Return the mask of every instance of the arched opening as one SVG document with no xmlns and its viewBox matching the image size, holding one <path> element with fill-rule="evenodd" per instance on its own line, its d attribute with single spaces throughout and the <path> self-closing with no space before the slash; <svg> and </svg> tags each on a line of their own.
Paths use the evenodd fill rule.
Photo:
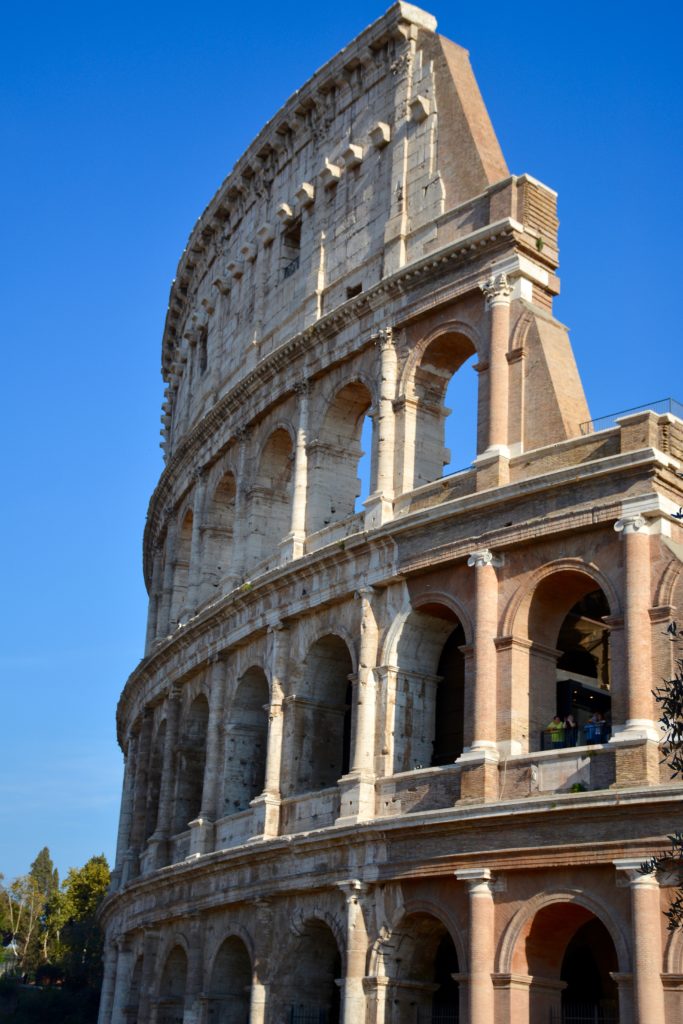
<svg viewBox="0 0 683 1024">
<path fill-rule="evenodd" d="M 161 785 L 166 728 L 166 723 L 164 719 L 157 730 L 152 746 L 148 779 L 145 837 L 148 838 L 155 832 L 157 825 L 159 804 Z"/>
<path fill-rule="evenodd" d="M 362 422 L 360 441 L 361 453 L 357 463 L 357 478 L 360 483 L 360 492 L 354 501 L 354 513 L 359 513 L 363 511 L 365 502 L 370 495 L 373 476 L 373 444 L 374 422 L 370 415 L 365 415 Z"/>
<path fill-rule="evenodd" d="M 269 687 L 263 670 L 253 666 L 240 679 L 230 710 L 226 729 L 225 750 L 224 814 L 229 815 L 246 809 L 251 801 L 262 792 L 264 784 L 268 730 L 268 719 Z"/>
<path fill-rule="evenodd" d="M 465 460 L 465 447 L 472 444 L 472 433 L 476 438 L 476 428 L 472 431 L 471 420 L 476 417 L 476 397 L 465 402 L 460 392 L 460 382 L 452 387 L 452 393 L 458 404 L 452 411 L 446 405 L 446 396 L 451 380 L 476 353 L 471 340 L 461 333 L 450 331 L 435 337 L 426 348 L 415 370 L 412 382 L 412 398 L 414 405 L 412 429 L 410 407 L 406 405 L 406 445 L 414 444 L 414 463 L 412 489 L 442 476 L 446 465 L 460 468 Z M 445 422 L 452 413 L 449 434 L 450 453 L 445 446 Z M 476 396 L 475 382 L 470 379 L 469 383 L 472 394 Z"/>
<path fill-rule="evenodd" d="M 434 602 L 410 613 L 403 626 L 396 650 L 397 663 L 393 765 L 395 772 L 453 763 L 460 756 L 468 739 L 464 733 L 467 720 L 466 706 L 465 661 L 462 648 L 466 641 L 463 627 L 455 613 L 445 605 Z"/>
<path fill-rule="evenodd" d="M 226 472 L 219 480 L 208 507 L 204 534 L 202 556 L 202 600 L 206 600 L 215 594 L 221 583 L 230 573 L 233 557 L 233 540 L 236 486 L 235 479 L 231 472 Z"/>
<path fill-rule="evenodd" d="M 610 735 L 612 694 L 611 677 L 610 631 L 604 620 L 611 613 L 606 596 L 593 579 L 580 571 L 563 570 L 546 577 L 536 588 L 529 606 L 528 634 L 531 645 L 529 656 L 529 750 L 538 750 L 606 742 Z"/>
<path fill-rule="evenodd" d="M 166 959 L 160 983 L 157 1007 L 157 1024 L 182 1024 L 184 1007 L 187 970 L 187 956 L 181 946 L 175 946 L 170 952 Z"/>
<path fill-rule="evenodd" d="M 460 1007 L 459 964 L 456 948 L 451 935 L 441 921 L 428 913 L 415 913 L 407 916 L 389 938 L 384 949 L 380 950 L 380 971 L 389 979 L 387 1024 L 460 1024 Z"/>
<path fill-rule="evenodd" d="M 476 362 L 476 355 L 472 355 L 461 364 L 448 383 L 445 394 L 444 403 L 447 414 L 444 424 L 445 447 L 450 454 L 450 459 L 443 467 L 443 477 L 467 467 L 475 460 L 478 450 L 478 389 L 474 366 Z"/>
<path fill-rule="evenodd" d="M 182 619 L 188 608 L 188 592 L 190 571 L 191 546 L 193 523 L 193 516 L 192 511 L 188 510 L 184 518 L 177 537 L 176 555 L 173 579 L 173 590 L 171 620 L 171 629 L 175 628 Z"/>
<path fill-rule="evenodd" d="M 132 1022 L 137 1021 L 139 1010 L 140 995 L 142 976 L 143 959 L 140 955 L 136 960 L 131 976 L 128 992 L 124 1009 L 124 1019 L 128 1022 Z"/>
<path fill-rule="evenodd" d="M 251 960 L 244 942 L 234 935 L 224 940 L 214 961 L 209 986 L 207 1024 L 248 1024 L 250 1011 L 250 998 L 252 978 Z"/>
<path fill-rule="evenodd" d="M 612 937 L 603 923 L 588 909 L 575 903 L 563 902 L 552 904 L 541 909 L 526 926 L 518 940 L 513 961 L 514 968 L 533 978 L 529 994 L 529 1024 L 581 1024 L 585 1021 L 594 1021 L 600 1024 L 619 1024 L 618 989 L 612 975 L 619 971 L 618 958 Z"/>
<path fill-rule="evenodd" d="M 248 554 L 247 564 L 251 568 L 277 553 L 280 543 L 289 532 L 291 523 L 291 488 L 293 449 L 291 437 L 285 429 L 279 428 L 272 433 L 262 451 L 258 470 L 250 496 Z"/>
<path fill-rule="evenodd" d="M 202 695 L 198 695 L 195 699 L 184 717 L 180 731 L 177 755 L 176 789 L 173 833 L 177 834 L 187 829 L 190 822 L 197 817 L 201 809 L 205 763 L 206 741 L 209 711 L 207 699 Z"/>
<path fill-rule="evenodd" d="M 356 500 L 362 493 L 363 483 L 359 478 L 359 467 L 364 451 L 371 457 L 372 447 L 372 427 L 365 425 L 367 411 L 371 405 L 371 394 L 362 382 L 354 381 L 337 392 L 327 411 L 317 438 L 310 446 L 308 467 L 309 483 L 307 502 L 307 533 L 313 533 L 332 523 L 340 521 L 354 514 Z M 369 494 L 372 469 L 366 462 L 367 488 Z M 365 427 L 365 440 L 361 439 Z M 368 430 L 370 434 L 369 444 L 367 440 Z"/>
<path fill-rule="evenodd" d="M 285 998 L 289 1003 L 285 1008 L 286 1015 L 284 1019 L 290 1024 L 340 1024 L 340 989 L 338 983 L 342 974 L 341 956 L 334 936 L 330 928 L 323 921 L 313 920 L 308 922 L 295 942 L 288 965 L 289 981 Z M 298 993 L 293 999 L 292 993 Z"/>
<path fill-rule="evenodd" d="M 320 639 L 310 647 L 305 661 L 301 695 L 294 702 L 294 733 L 292 747 L 294 751 L 293 794 L 311 792 L 334 786 L 340 777 L 348 773 L 350 762 L 352 711 L 352 688 L 350 678 L 353 668 L 350 652 L 344 640 L 331 634 Z"/>
</svg>

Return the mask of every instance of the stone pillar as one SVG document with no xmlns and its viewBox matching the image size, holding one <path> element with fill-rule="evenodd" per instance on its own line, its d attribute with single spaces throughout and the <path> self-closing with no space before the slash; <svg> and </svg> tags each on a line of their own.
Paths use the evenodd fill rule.
<svg viewBox="0 0 683 1024">
<path fill-rule="evenodd" d="M 203 938 L 200 918 L 196 916 L 191 919 L 188 949 L 188 960 L 183 1018 L 183 1024 L 199 1024 L 202 1003 L 201 999 L 202 991 L 203 959 Z"/>
<path fill-rule="evenodd" d="M 110 891 L 116 891 L 123 883 L 123 875 L 125 855 L 130 845 L 133 810 L 134 786 L 136 763 L 136 757 L 137 737 L 134 735 L 129 738 L 127 753 L 124 762 L 124 773 L 116 849 L 115 866 L 111 876 Z"/>
<path fill-rule="evenodd" d="M 309 385 L 307 381 L 301 381 L 294 386 L 298 397 L 298 422 L 294 454 L 294 476 L 290 534 L 282 542 L 282 554 L 286 562 L 303 556 L 306 532 L 307 488 L 307 449 L 309 394 Z"/>
<path fill-rule="evenodd" d="M 259 829 L 264 839 L 275 836 L 279 833 L 281 789 L 281 770 L 284 720 L 283 715 L 283 699 L 288 663 L 290 636 L 287 624 L 280 622 L 269 627 L 268 631 L 271 639 L 271 695 L 270 704 L 267 709 L 269 717 L 264 789 L 263 793 L 252 802 L 260 811 Z"/>
<path fill-rule="evenodd" d="M 117 972 L 118 951 L 114 942 L 107 942 L 104 948 L 103 957 L 103 973 L 101 991 L 97 1024 L 110 1024 Z"/>
<path fill-rule="evenodd" d="M 174 581 L 177 541 L 177 523 L 171 516 L 171 510 L 167 510 L 168 520 L 166 535 L 166 546 L 162 590 L 159 613 L 157 620 L 157 639 L 162 639 L 168 635 L 170 630 L 170 620 L 173 596 L 173 585 Z"/>
<path fill-rule="evenodd" d="M 662 921 L 659 884 L 654 874 L 640 874 L 641 861 L 637 859 L 621 859 L 613 862 L 618 874 L 617 885 L 629 885 L 631 898 L 631 935 L 635 1018 L 638 1024 L 665 1024 L 664 992 L 661 975 L 663 966 L 661 929 Z"/>
<path fill-rule="evenodd" d="M 149 765 L 153 715 L 150 707 L 144 709 L 138 738 L 133 803 L 133 808 L 130 837 L 130 849 L 131 853 L 129 869 L 133 876 L 137 875 L 139 868 L 139 858 L 142 846 L 145 840 L 146 811 L 147 805 Z"/>
<path fill-rule="evenodd" d="M 358 672 L 353 689 L 354 699 L 351 762 L 349 775 L 340 781 L 341 796 L 340 819 L 350 824 L 359 819 L 374 817 L 375 809 L 375 768 L 374 764 L 377 691 L 374 671 L 377 659 L 378 628 L 372 605 L 374 591 L 370 586 L 358 590 L 355 596 L 360 599 L 360 635 Z"/>
<path fill-rule="evenodd" d="M 195 488 L 193 502 L 193 513 L 191 543 L 186 615 L 180 615 L 183 620 L 192 616 L 198 607 L 202 573 L 202 534 L 204 526 L 206 479 L 203 473 L 199 472 L 195 476 Z"/>
<path fill-rule="evenodd" d="M 659 747 L 660 731 L 653 718 L 651 628 L 649 610 L 651 598 L 649 529 L 644 518 L 638 514 L 624 516 L 615 523 L 615 530 L 621 534 L 623 547 L 623 590 L 624 624 L 623 643 L 624 651 L 622 680 L 625 685 L 625 699 L 620 702 L 625 715 L 625 724 L 618 722 L 611 741 L 615 746 L 615 782 L 617 786 L 654 785 L 659 782 Z"/>
<path fill-rule="evenodd" d="M 222 762 L 221 758 L 227 665 L 226 660 L 218 656 L 212 659 L 209 700 L 209 715 L 207 729 L 205 765 L 201 809 L 197 819 L 189 824 L 192 829 L 190 855 L 198 855 L 210 851 L 213 845 L 214 833 L 213 825 L 218 816 L 218 799 Z"/>
<path fill-rule="evenodd" d="M 269 966 L 274 960 L 273 951 L 278 940 L 273 931 L 273 910 L 271 901 L 266 898 L 260 898 L 254 901 L 256 916 L 256 947 L 254 953 L 250 1005 L 249 1024 L 265 1024 L 268 1005 L 268 986 L 264 978 L 263 971 L 268 978 Z"/>
<path fill-rule="evenodd" d="M 168 863 L 168 841 L 172 833 L 173 821 L 173 802 L 175 787 L 175 758 L 178 741 L 178 732 L 182 691 L 180 687 L 172 686 L 167 697 L 166 720 L 158 809 L 154 834 L 150 837 L 149 846 L 152 851 L 151 860 L 153 868 L 159 868 Z"/>
<path fill-rule="evenodd" d="M 490 315 L 488 431 L 486 454 L 502 455 L 509 458 L 508 437 L 508 368 L 507 355 L 510 327 L 510 306 L 512 290 L 504 273 L 494 274 L 481 286 Z"/>
<path fill-rule="evenodd" d="M 371 529 L 393 519 L 393 509 L 395 461 L 395 439 L 396 429 L 393 403 L 396 395 L 397 361 L 392 328 L 388 327 L 380 330 L 378 339 L 380 358 L 380 382 L 378 415 L 376 419 L 377 433 L 377 477 L 374 491 L 365 502 L 365 529 Z"/>
<path fill-rule="evenodd" d="M 133 966 L 133 952 L 125 940 L 119 940 L 116 976 L 111 1019 L 111 1024 L 127 1024 L 125 1009 L 128 1003 Z"/>
<path fill-rule="evenodd" d="M 342 982 L 342 1024 L 357 1024 L 365 1019 L 365 996 L 363 983 L 368 945 L 368 936 L 361 905 L 361 897 L 366 888 L 360 881 L 355 879 L 338 884 L 344 895 L 346 902 L 346 972 Z"/>
<path fill-rule="evenodd" d="M 249 440 L 252 431 L 248 426 L 237 429 L 236 435 L 238 440 L 238 456 L 237 475 L 235 483 L 235 512 L 233 536 L 233 554 L 234 574 L 237 586 L 241 582 L 247 573 L 247 540 L 248 534 L 247 511 L 247 456 Z"/>
<path fill-rule="evenodd" d="M 490 881 L 491 873 L 489 869 L 472 868 L 456 870 L 456 878 L 467 882 L 469 890 L 469 922 L 468 935 L 469 981 L 467 995 L 469 1007 L 469 1021 L 473 1024 L 491 1024 L 495 1021 L 493 975 L 495 950 L 494 929 L 494 907 Z"/>
<path fill-rule="evenodd" d="M 660 738 L 653 719 L 651 639 L 651 623 L 649 614 L 650 598 L 650 557 L 649 532 L 645 519 L 640 515 L 629 515 L 617 520 L 614 529 L 621 534 L 624 553 L 624 618 L 626 665 L 626 732 L 656 740 Z"/>
<path fill-rule="evenodd" d="M 143 945 L 143 957 L 138 1014 L 139 1022 L 150 1022 L 152 1009 L 156 1017 L 156 1007 L 153 1003 L 155 992 L 155 986 L 158 982 L 157 973 L 157 956 L 159 941 L 159 932 L 149 931 L 144 934 Z"/>
<path fill-rule="evenodd" d="M 501 564 L 489 550 L 483 549 L 471 553 L 467 565 L 475 568 L 475 614 L 473 651 L 474 673 L 474 689 L 472 701 L 472 741 L 470 749 L 465 751 L 457 761 L 462 767 L 461 786 L 461 799 L 492 800 L 497 798 L 498 789 L 497 768 L 498 757 L 497 742 L 497 653 L 495 644 L 498 614 L 498 583 L 494 565 Z"/>
<path fill-rule="evenodd" d="M 153 552 L 152 575 L 149 599 L 148 615 L 145 645 L 145 655 L 149 654 L 158 635 L 158 627 L 161 604 L 163 580 L 162 564 L 163 560 L 163 553 L 160 547 L 156 545 Z"/>
</svg>

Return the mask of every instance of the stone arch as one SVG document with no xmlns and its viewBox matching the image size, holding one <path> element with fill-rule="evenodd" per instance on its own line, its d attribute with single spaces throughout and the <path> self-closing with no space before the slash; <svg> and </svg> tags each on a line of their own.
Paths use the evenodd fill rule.
<svg viewBox="0 0 683 1024">
<path fill-rule="evenodd" d="M 242 937 L 233 932 L 223 938 L 214 955 L 207 973 L 206 991 L 207 995 L 207 1024 L 249 1024 L 252 980 L 252 954 Z"/>
<path fill-rule="evenodd" d="M 317 436 L 308 446 L 307 533 L 314 533 L 332 523 L 341 521 L 354 514 L 355 499 L 361 491 L 358 476 L 358 466 L 361 455 L 361 436 L 364 420 L 373 406 L 372 390 L 357 376 L 337 387 L 326 403 Z"/>
<path fill-rule="evenodd" d="M 256 464 L 256 469 L 250 494 L 248 518 L 247 567 L 249 571 L 266 559 L 273 559 L 274 563 L 278 561 L 276 557 L 280 544 L 290 531 L 291 519 L 291 495 L 294 447 L 292 432 L 289 424 L 277 423 L 261 445 Z"/>
<path fill-rule="evenodd" d="M 373 945 L 370 961 L 369 977 L 384 980 L 378 987 L 378 993 L 387 992 L 383 1015 L 377 1017 L 387 1024 L 410 1024 L 417 1019 L 459 1019 L 461 1015 L 461 991 L 457 977 L 465 967 L 464 946 L 460 930 L 444 911 L 443 906 L 434 906 L 430 900 L 410 900 L 390 928 L 383 928 L 380 936 Z"/>
<path fill-rule="evenodd" d="M 341 1016 L 340 982 L 343 975 L 343 947 L 326 919 L 328 915 L 320 916 L 308 915 L 293 934 L 282 953 L 277 973 L 272 986 L 273 998 L 273 1019 L 291 1020 L 295 1015 L 304 1020 L 325 1020 L 327 1024 L 340 1024 Z"/>
<path fill-rule="evenodd" d="M 655 594 L 653 602 L 653 607 L 672 606 L 676 606 L 676 592 L 683 569 L 683 563 L 674 558 L 672 558 L 662 572 L 655 588 Z"/>
<path fill-rule="evenodd" d="M 269 682 L 263 668 L 254 664 L 239 677 L 228 711 L 225 731 L 223 815 L 227 815 L 248 809 L 251 800 L 262 792 L 264 787 L 268 731 Z"/>
<path fill-rule="evenodd" d="M 669 930 L 664 951 L 664 973 L 669 974 L 683 975 L 683 932 L 679 929 Z"/>
<path fill-rule="evenodd" d="M 538 894 L 520 908 L 505 928 L 496 956 L 498 972 L 504 976 L 528 977 L 530 981 L 528 988 L 513 987 L 506 992 L 514 1018 L 529 1020 L 531 1024 L 542 1024 L 560 1014 L 561 1008 L 571 1016 L 575 1016 L 579 1008 L 590 1019 L 601 1010 L 617 1010 L 619 996 L 614 974 L 628 973 L 630 964 L 626 937 L 608 910 L 590 895 L 578 890 L 564 889 Z"/>
<path fill-rule="evenodd" d="M 141 953 L 136 956 L 132 972 L 130 977 L 124 1010 L 125 1020 L 136 1020 L 139 1012 L 143 965 L 143 955 Z"/>
<path fill-rule="evenodd" d="M 543 565 L 527 579 L 510 601 L 503 615 L 503 629 L 507 639 L 512 705 L 514 709 L 512 741 L 521 752 L 604 742 L 609 738 L 612 714 L 622 721 L 624 699 L 622 673 L 614 672 L 615 650 L 611 637 L 612 624 L 619 607 L 616 590 L 609 578 L 595 566 L 576 558 L 565 558 Z"/>
<path fill-rule="evenodd" d="M 455 609 L 461 610 L 458 602 L 449 597 L 445 601 L 437 594 L 421 596 L 413 607 L 400 613 L 400 629 L 393 632 L 388 650 L 387 713 L 394 718 L 385 724 L 385 735 L 392 737 L 393 749 L 389 754 L 394 772 L 453 763 L 470 743 L 472 688 L 470 666 L 463 649 L 467 644 L 467 633 Z M 471 624 L 467 618 L 467 627 L 471 636 Z"/>
<path fill-rule="evenodd" d="M 176 543 L 175 560 L 173 575 L 173 590 L 171 614 L 171 631 L 175 628 L 186 615 L 188 607 L 189 588 L 191 567 L 191 554 L 193 523 L 193 510 L 188 507 L 179 520 Z"/>
<path fill-rule="evenodd" d="M 562 571 L 576 571 L 590 577 L 605 594 L 613 615 L 618 616 L 622 614 L 621 605 L 618 592 L 610 578 L 595 565 L 587 563 L 581 558 L 568 557 L 559 559 L 546 563 L 527 576 L 520 587 L 516 589 L 503 614 L 501 625 L 501 635 L 511 635 L 516 631 L 519 618 L 539 584 L 547 577 Z"/>
<path fill-rule="evenodd" d="M 302 793 L 320 790 L 336 785 L 339 778 L 349 771 L 351 743 L 351 719 L 353 658 L 347 641 L 336 632 L 328 632 L 311 643 L 304 659 L 300 691 L 292 698 L 292 720 L 290 748 L 295 753 L 290 778 L 291 793 Z"/>
<path fill-rule="evenodd" d="M 184 944 L 176 941 L 168 951 L 162 961 L 164 965 L 159 976 L 157 995 L 157 1018 L 164 1020 L 168 1024 L 182 1024 L 183 1019 L 188 963 L 188 955 Z"/>
<path fill-rule="evenodd" d="M 211 597 L 224 579 L 230 578 L 233 561 L 233 549 L 235 522 L 236 478 L 232 469 L 226 469 L 211 488 L 207 506 L 202 548 L 201 596 L 204 601 Z"/>
<path fill-rule="evenodd" d="M 603 922 L 614 944 L 619 964 L 619 971 L 627 973 L 631 970 L 631 964 L 628 941 L 624 932 L 614 916 L 606 906 L 590 894 L 582 890 L 566 887 L 538 893 L 527 900 L 515 913 L 503 931 L 495 956 L 495 973 L 506 974 L 512 973 L 514 956 L 525 930 L 531 923 L 537 913 L 545 908 L 564 903 L 575 903 Z"/>
<path fill-rule="evenodd" d="M 444 466 L 451 462 L 451 454 L 445 447 L 445 421 L 449 414 L 445 404 L 446 393 L 451 379 L 469 359 L 481 352 L 481 343 L 477 333 L 470 324 L 458 319 L 440 325 L 417 344 L 408 358 L 401 374 L 398 402 L 399 414 L 398 436 L 402 439 L 402 466 L 400 490 L 405 492 L 442 477 Z M 482 451 L 483 443 L 479 437 L 476 452 Z"/>
<path fill-rule="evenodd" d="M 184 831 L 188 828 L 190 821 L 197 817 L 201 809 L 206 751 L 206 738 L 208 727 L 209 707 L 207 698 L 203 693 L 199 693 L 185 710 L 180 725 L 176 758 L 176 775 L 173 829 L 174 834 Z"/>
<path fill-rule="evenodd" d="M 148 840 L 155 831 L 158 823 L 158 816 L 162 777 L 166 729 L 166 719 L 164 718 L 158 725 L 151 746 L 148 776 L 145 836 Z"/>
</svg>

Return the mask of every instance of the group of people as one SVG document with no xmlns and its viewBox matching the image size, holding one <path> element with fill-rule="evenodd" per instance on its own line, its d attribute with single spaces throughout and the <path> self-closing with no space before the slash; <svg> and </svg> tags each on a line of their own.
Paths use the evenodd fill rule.
<svg viewBox="0 0 683 1024">
<path fill-rule="evenodd" d="M 557 713 L 545 729 L 551 748 L 559 748 L 576 746 L 578 741 L 579 726 L 570 712 L 563 720 Z M 596 711 L 583 726 L 584 740 L 586 744 L 595 744 L 604 742 L 607 738 L 607 724 L 604 717 L 600 711 Z"/>
</svg>

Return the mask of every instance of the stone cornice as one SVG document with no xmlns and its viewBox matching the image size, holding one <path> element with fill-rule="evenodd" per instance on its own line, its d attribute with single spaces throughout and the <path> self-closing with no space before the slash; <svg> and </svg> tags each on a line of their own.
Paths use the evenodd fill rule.
<svg viewBox="0 0 683 1024">
<path fill-rule="evenodd" d="M 398 299 L 407 307 L 406 296 L 428 281 L 431 291 L 435 290 L 435 275 L 443 275 L 470 262 L 479 261 L 488 249 L 516 241 L 523 227 L 511 218 L 504 219 L 480 229 L 420 260 L 409 264 L 357 297 L 349 300 L 279 346 L 224 394 L 183 440 L 168 461 L 150 501 L 143 543 L 143 568 L 148 589 L 151 584 L 151 549 L 160 526 L 160 514 L 171 498 L 174 486 L 187 466 L 195 462 L 203 446 L 215 440 L 221 426 L 242 415 L 244 408 L 251 408 L 253 420 L 265 411 L 254 399 L 259 391 L 267 392 L 268 405 L 276 404 L 294 390 L 295 378 L 290 381 L 285 372 L 289 370 L 322 340 L 333 338 L 345 328 L 358 322 L 361 312 L 383 312 L 388 302 Z M 470 280 L 427 300 L 418 296 L 413 300 L 418 309 L 396 311 L 395 322 L 400 324 L 456 297 L 478 289 L 479 279 L 474 273 Z M 355 344 L 347 357 L 372 343 L 384 321 L 380 322 Z M 279 376 L 283 378 L 283 387 L 274 394 L 272 384 Z M 335 351 L 335 360 L 339 361 L 340 353 Z"/>
<path fill-rule="evenodd" d="M 377 819 L 347 827 L 333 826 L 308 833 L 292 834 L 213 853 L 194 860 L 176 864 L 134 881 L 121 892 L 108 896 L 100 912 L 105 923 L 117 915 L 134 915 L 134 907 L 144 893 L 145 921 L 149 922 L 149 903 L 154 901 L 156 922 L 187 915 L 176 895 L 182 885 L 195 913 L 219 905 L 250 902 L 258 896 L 291 895 L 314 889 L 335 888 L 339 879 L 333 862 L 327 871 L 319 871 L 321 851 L 348 856 L 348 847 L 381 846 L 385 853 L 363 869 L 360 880 L 368 884 L 422 877 L 450 877 L 457 870 L 475 866 L 497 871 L 579 865 L 611 865 L 615 858 L 627 856 L 645 859 L 660 849 L 663 839 L 651 834 L 651 819 L 662 817 L 662 829 L 680 803 L 681 785 L 664 785 L 655 788 L 558 794 L 492 804 L 455 806 L 444 809 Z M 622 816 L 627 806 L 634 821 L 642 819 L 647 838 L 600 839 L 611 813 Z M 555 843 L 559 817 L 565 830 L 571 817 L 581 821 L 586 841 L 571 845 Z M 504 845 L 503 838 L 511 834 L 500 823 L 515 825 L 513 839 L 524 833 L 534 837 L 527 846 Z M 430 858 L 414 862 L 415 834 L 432 853 Z M 260 874 L 269 867 L 278 880 L 265 895 Z M 219 876 L 223 884 L 216 888 L 210 883 Z M 594 821 L 598 835 L 591 837 L 589 831 Z M 226 878 L 234 879 L 231 889 L 224 887 Z M 499 838 L 499 843 L 490 844 L 491 835 Z M 545 829 L 546 843 L 538 834 Z M 435 845 L 442 839 L 443 852 Z"/>
</svg>

